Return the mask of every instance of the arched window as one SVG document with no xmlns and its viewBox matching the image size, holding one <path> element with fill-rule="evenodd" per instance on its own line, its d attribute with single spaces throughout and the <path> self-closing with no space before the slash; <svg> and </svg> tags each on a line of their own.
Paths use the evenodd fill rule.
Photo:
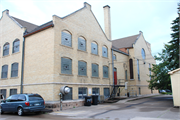
<svg viewBox="0 0 180 120">
<path fill-rule="evenodd" d="M 82 61 L 78 61 L 78 75 L 88 76 L 87 75 L 87 63 Z"/>
<path fill-rule="evenodd" d="M 78 49 L 84 51 L 86 51 L 86 41 L 83 37 L 79 37 L 78 40 Z"/>
<path fill-rule="evenodd" d="M 99 69 L 98 66 L 99 68 L 98 64 L 93 64 L 92 62 L 92 77 L 99 77 Z"/>
<path fill-rule="evenodd" d="M 94 54 L 98 55 L 98 46 L 96 42 L 92 42 L 91 45 L 91 53 Z"/>
<path fill-rule="evenodd" d="M 72 60 L 68 58 L 63 58 L 62 56 L 61 61 L 61 73 L 64 74 L 72 74 Z"/>
<path fill-rule="evenodd" d="M 113 60 L 116 60 L 116 56 L 117 55 L 113 54 Z"/>
<path fill-rule="evenodd" d="M 103 66 L 103 78 L 109 78 L 109 73 L 108 66 Z"/>
<path fill-rule="evenodd" d="M 129 59 L 130 72 L 130 79 L 134 79 L 133 72 L 133 60 L 131 59 Z"/>
<path fill-rule="evenodd" d="M 11 67 L 11 77 L 17 77 L 18 75 L 18 63 L 13 63 Z"/>
<path fill-rule="evenodd" d="M 102 49 L 102 56 L 104 57 L 108 57 L 108 50 L 106 46 L 103 46 Z"/>
<path fill-rule="evenodd" d="M 17 39 L 13 42 L 13 51 L 11 52 L 15 53 L 20 51 L 19 50 L 20 41 L 21 40 Z"/>
<path fill-rule="evenodd" d="M 3 65 L 2 68 L 1 78 L 7 78 L 8 72 L 8 65 Z"/>
<path fill-rule="evenodd" d="M 9 55 L 9 43 L 5 43 L 3 47 L 3 56 Z"/>
<path fill-rule="evenodd" d="M 142 47 L 141 53 L 143 60 L 145 59 L 146 55 L 145 56 L 145 51 Z"/>
<path fill-rule="evenodd" d="M 72 35 L 67 31 L 62 31 L 61 34 L 61 44 L 67 46 L 72 47 Z"/>
</svg>

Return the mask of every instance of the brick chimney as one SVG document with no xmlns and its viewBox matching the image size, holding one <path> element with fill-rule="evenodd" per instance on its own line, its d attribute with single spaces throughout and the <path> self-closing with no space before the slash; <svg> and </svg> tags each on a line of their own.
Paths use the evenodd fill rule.
<svg viewBox="0 0 180 120">
<path fill-rule="evenodd" d="M 108 39 L 111 40 L 111 25 L 110 12 L 110 7 L 111 6 L 107 5 L 103 7 L 104 11 L 104 21 L 105 33 Z"/>
</svg>

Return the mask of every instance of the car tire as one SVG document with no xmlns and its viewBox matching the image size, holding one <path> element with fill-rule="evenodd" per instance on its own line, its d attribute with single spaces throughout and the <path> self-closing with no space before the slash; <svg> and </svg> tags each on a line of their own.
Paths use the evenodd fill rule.
<svg viewBox="0 0 180 120">
<path fill-rule="evenodd" d="M 18 115 L 21 116 L 24 114 L 23 109 L 24 108 L 19 107 L 17 113 L 18 111 Z"/>
<path fill-rule="evenodd" d="M 0 114 L 3 114 L 4 112 L 4 110 L 3 112 L 1 108 L 0 110 Z"/>
</svg>

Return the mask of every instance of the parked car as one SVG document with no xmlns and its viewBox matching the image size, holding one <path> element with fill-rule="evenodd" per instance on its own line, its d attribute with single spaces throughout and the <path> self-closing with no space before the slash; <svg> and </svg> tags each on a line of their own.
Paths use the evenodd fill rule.
<svg viewBox="0 0 180 120">
<path fill-rule="evenodd" d="M 21 116 L 25 113 L 32 112 L 42 112 L 40 111 L 44 110 L 45 106 L 45 102 L 43 98 L 38 94 L 15 94 L 17 95 L 12 95 L 5 100 L 4 99 L 1 103 L 1 107 L 0 111 L 2 115 L 5 112 L 17 112 L 19 116 Z"/>
<path fill-rule="evenodd" d="M 166 92 L 172 93 L 171 92 L 171 90 L 167 89 L 166 88 Z"/>
<path fill-rule="evenodd" d="M 159 90 L 159 93 L 165 93 L 167 91 L 165 90 Z"/>
</svg>

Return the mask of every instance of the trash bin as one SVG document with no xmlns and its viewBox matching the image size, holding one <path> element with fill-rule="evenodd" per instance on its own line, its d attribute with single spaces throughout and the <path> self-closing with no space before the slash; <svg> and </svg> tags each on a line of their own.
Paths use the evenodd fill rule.
<svg viewBox="0 0 180 120">
<path fill-rule="evenodd" d="M 92 95 L 92 105 L 97 105 L 98 103 L 98 95 Z"/>
<path fill-rule="evenodd" d="M 85 101 L 84 105 L 87 106 L 91 106 L 91 96 L 87 96 L 85 97 Z"/>
</svg>

